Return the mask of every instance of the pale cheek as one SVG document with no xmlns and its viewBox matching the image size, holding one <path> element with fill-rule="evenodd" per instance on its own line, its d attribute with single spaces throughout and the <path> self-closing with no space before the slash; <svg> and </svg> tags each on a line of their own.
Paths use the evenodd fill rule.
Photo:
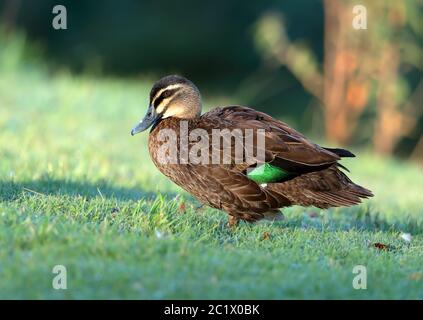
<svg viewBox="0 0 423 320">
<path fill-rule="evenodd" d="M 163 118 L 174 117 L 179 117 L 183 115 L 185 110 L 185 108 L 181 106 L 176 105 L 172 105 L 172 107 L 169 107 L 163 115 L 162 119 Z"/>
<path fill-rule="evenodd" d="M 156 109 L 157 114 L 158 113 L 162 113 L 164 109 L 165 109 L 167 105 L 170 100 L 170 98 L 166 98 L 168 99 L 164 99 Z"/>
<path fill-rule="evenodd" d="M 162 104 L 160 105 L 156 108 L 156 113 L 158 113 L 158 114 L 162 112 L 164 110 L 164 106 Z"/>
</svg>

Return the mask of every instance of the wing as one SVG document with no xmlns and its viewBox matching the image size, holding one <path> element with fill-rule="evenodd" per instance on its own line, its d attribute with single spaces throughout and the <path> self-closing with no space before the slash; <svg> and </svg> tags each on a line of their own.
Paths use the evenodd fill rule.
<svg viewBox="0 0 423 320">
<path fill-rule="evenodd" d="M 211 125 L 215 128 L 231 130 L 237 128 L 242 130 L 247 129 L 265 129 L 265 161 L 270 163 L 287 171 L 299 174 L 320 170 L 328 167 L 340 160 L 340 156 L 310 141 L 303 135 L 282 122 L 273 118 L 266 114 L 246 107 L 238 106 L 227 107 L 215 109 L 203 115 L 196 124 L 200 127 L 208 127 Z M 236 166 L 240 171 L 246 168 L 242 166 Z"/>
</svg>

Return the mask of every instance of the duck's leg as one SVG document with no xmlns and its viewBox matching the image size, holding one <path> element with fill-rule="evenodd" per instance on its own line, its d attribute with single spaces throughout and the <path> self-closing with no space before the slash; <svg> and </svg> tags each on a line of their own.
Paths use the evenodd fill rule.
<svg viewBox="0 0 423 320">
<path fill-rule="evenodd" d="M 233 228 L 235 228 L 238 224 L 240 219 L 239 218 L 232 215 L 228 215 L 228 227 Z"/>
</svg>

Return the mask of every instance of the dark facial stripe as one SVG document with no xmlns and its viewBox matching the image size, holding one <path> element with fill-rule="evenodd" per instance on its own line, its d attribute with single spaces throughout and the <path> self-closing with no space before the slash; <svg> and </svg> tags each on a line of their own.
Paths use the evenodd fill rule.
<svg viewBox="0 0 423 320">
<path fill-rule="evenodd" d="M 154 101 L 154 107 L 157 108 L 163 100 L 170 97 L 176 93 L 180 88 L 174 88 L 176 89 L 171 89 L 163 91 L 159 97 Z"/>
</svg>

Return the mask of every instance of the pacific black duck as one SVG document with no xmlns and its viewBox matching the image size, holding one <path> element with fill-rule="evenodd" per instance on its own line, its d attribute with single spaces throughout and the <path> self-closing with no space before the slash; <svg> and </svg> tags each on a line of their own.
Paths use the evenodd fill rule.
<svg viewBox="0 0 423 320">
<path fill-rule="evenodd" d="M 278 209 L 292 205 L 311 206 L 322 208 L 357 205 L 364 198 L 373 196 L 370 191 L 352 182 L 340 169 L 347 169 L 337 162 L 343 157 L 355 157 L 352 153 L 343 149 L 320 147 L 286 124 L 267 115 L 247 107 L 237 106 L 220 107 L 201 115 L 201 98 L 199 90 L 192 82 L 181 76 L 171 75 L 160 79 L 153 87 L 150 93 L 150 102 L 146 116 L 132 131 L 132 136 L 151 127 L 148 145 L 151 158 L 158 169 L 175 183 L 193 195 L 204 204 L 223 210 L 229 215 L 229 225 L 235 225 L 241 219 L 251 222 L 263 219 L 276 219 L 281 216 Z M 262 157 L 251 158 L 244 154 L 240 162 L 235 150 L 240 141 L 247 141 L 246 137 L 248 129 L 253 132 L 253 150 L 255 155 L 261 153 Z M 238 141 L 235 136 L 227 135 L 228 132 L 241 131 L 245 136 Z M 226 133 L 216 139 L 213 135 L 226 129 Z M 192 136 L 196 128 L 201 130 Z M 264 147 L 258 143 L 264 140 Z M 204 142 L 199 149 L 199 141 Z M 194 155 L 192 159 L 185 156 Z M 229 145 L 230 151 L 225 150 Z M 259 130 L 262 135 L 260 141 Z"/>
</svg>

